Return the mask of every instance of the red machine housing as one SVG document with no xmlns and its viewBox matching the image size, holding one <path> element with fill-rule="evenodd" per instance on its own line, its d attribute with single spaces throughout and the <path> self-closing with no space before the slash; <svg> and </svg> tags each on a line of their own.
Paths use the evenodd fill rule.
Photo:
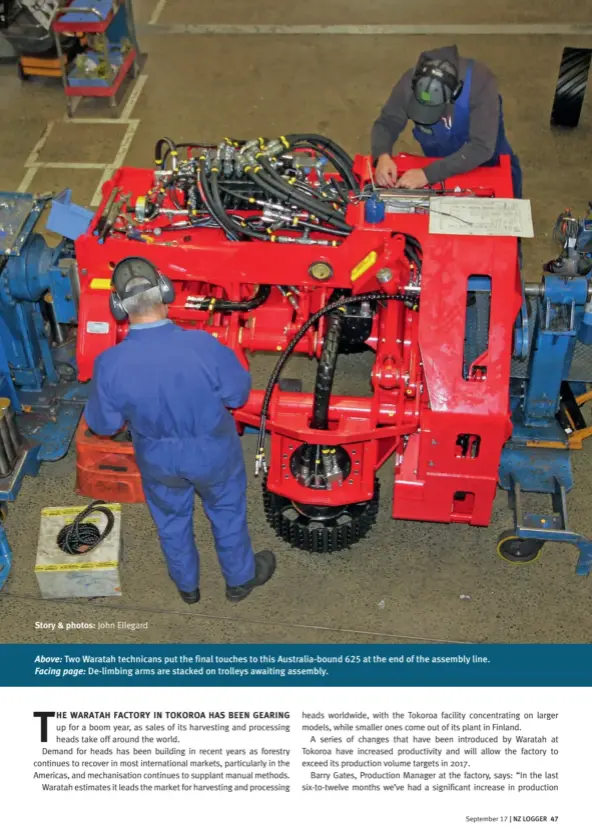
<svg viewBox="0 0 592 838">
<path fill-rule="evenodd" d="M 88 232 L 75 242 L 81 287 L 77 355 L 80 380 L 90 380 L 97 355 L 125 338 L 127 325 L 116 323 L 109 311 L 110 278 L 118 261 L 133 255 L 147 258 L 175 283 L 176 299 L 169 309 L 170 318 L 185 329 L 205 329 L 231 348 L 247 368 L 249 355 L 260 351 L 282 353 L 304 322 L 327 303 L 335 289 L 351 289 L 353 296 L 378 291 L 390 294 L 403 291 L 413 282 L 413 269 L 404 253 L 405 233 L 420 241 L 423 253 L 419 312 L 396 300 L 378 307 L 367 343 L 375 353 L 371 397 L 331 396 L 327 431 L 311 428 L 313 394 L 274 390 L 266 426 L 271 438 L 267 489 L 300 504 L 336 506 L 367 502 L 374 496 L 376 471 L 394 454 L 393 518 L 488 525 L 496 490 L 501 449 L 510 436 L 509 387 L 514 325 L 522 302 L 517 239 L 429 234 L 429 214 L 388 212 L 381 223 L 366 222 L 363 202 L 351 202 L 346 215 L 354 230 L 336 246 L 229 240 L 219 228 L 171 232 L 137 242 L 112 234 L 101 244 L 94 230 L 114 186 L 136 198 L 147 193 L 154 183 L 152 169 L 121 168 L 103 188 L 103 202 Z M 341 484 L 322 490 L 305 487 L 292 474 L 288 462 L 301 443 L 341 446 L 351 459 L 351 471 Z M 487 277 L 490 282 L 489 338 L 486 350 L 463 375 L 468 285 L 470 277 Z M 502 157 L 499 166 L 482 168 L 446 182 L 446 188 L 468 190 L 485 197 L 512 198 L 510 159 Z M 253 312 L 212 313 L 186 308 L 188 296 L 249 300 L 261 284 L 273 286 L 268 300 Z M 255 389 L 244 407 L 234 412 L 238 427 L 259 427 L 264 391 Z M 322 318 L 316 331 L 310 328 L 294 352 L 320 358 L 326 327 Z M 101 497 L 130 500 L 117 493 L 122 474 L 112 471 L 112 491 L 108 492 L 109 467 L 102 469 Z M 79 471 L 79 491 L 95 495 L 86 448 L 84 469 Z M 426 165 L 426 159 L 401 154 L 396 160 L 400 172 Z M 296 311 L 278 286 L 291 286 L 299 290 L 299 307 Z M 371 166 L 368 158 L 357 156 L 354 168 L 361 177 Z M 130 443 L 103 441 L 114 452 L 131 453 Z M 79 438 L 79 457 L 86 442 Z M 319 273 L 318 263 L 328 267 Z"/>
</svg>

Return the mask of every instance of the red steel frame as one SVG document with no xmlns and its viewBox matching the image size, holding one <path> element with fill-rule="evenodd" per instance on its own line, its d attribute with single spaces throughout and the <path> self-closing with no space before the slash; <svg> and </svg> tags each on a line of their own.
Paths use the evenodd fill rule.
<svg viewBox="0 0 592 838">
<path fill-rule="evenodd" d="M 390 294 L 403 289 L 410 279 L 410 267 L 403 253 L 403 233 L 415 236 L 422 244 L 423 258 L 420 311 L 416 312 L 396 301 L 379 307 L 368 342 L 377 355 L 372 373 L 373 397 L 331 396 L 328 431 L 310 429 L 313 394 L 274 392 L 266 425 L 272 440 L 268 489 L 296 502 L 335 506 L 368 500 L 373 496 L 376 470 L 395 453 L 394 518 L 488 525 L 496 486 L 501 449 L 510 436 L 509 385 L 514 325 L 522 300 L 516 238 L 430 235 L 428 214 L 387 214 L 383 223 L 366 223 L 363 203 L 349 205 L 347 221 L 356 229 L 337 247 L 229 241 L 218 228 L 165 233 L 150 242 L 137 243 L 113 234 L 102 245 L 92 232 L 115 185 L 137 197 L 153 187 L 153 170 L 122 168 L 103 187 L 103 202 L 88 233 L 75 242 L 81 286 L 77 356 L 80 380 L 90 380 L 96 355 L 123 339 L 127 326 L 115 322 L 109 311 L 109 280 L 115 265 L 129 255 L 144 256 L 175 282 L 176 296 L 168 315 L 182 327 L 205 329 L 232 348 L 247 368 L 247 352 L 283 351 L 308 316 L 326 304 L 334 289 L 351 287 L 354 295 L 379 290 Z M 293 453 L 302 442 L 341 445 L 351 457 L 352 469 L 344 484 L 325 491 L 303 487 L 293 476 L 288 465 Z M 490 325 L 488 350 L 473 365 L 467 381 L 462 377 L 468 282 L 470 276 L 485 276 L 491 279 Z M 297 315 L 276 287 L 261 307 L 249 313 L 210 314 L 184 308 L 188 295 L 249 299 L 259 284 L 296 286 L 301 292 Z M 499 166 L 483 168 L 447 181 L 447 189 L 464 188 L 484 196 L 513 197 L 509 159 L 502 158 Z M 259 425 L 264 391 L 254 390 L 245 406 L 234 413 L 239 428 Z M 316 332 L 311 329 L 295 348 L 297 353 L 320 357 L 324 331 Z M 312 262 L 329 262 L 333 274 L 327 282 L 314 281 L 309 272 Z M 426 159 L 401 154 L 396 160 L 400 171 L 426 165 Z M 376 271 L 389 267 L 393 277 L 386 286 L 377 284 Z M 368 170 L 369 159 L 358 155 L 355 164 L 358 174 Z M 468 437 L 476 443 L 463 450 L 458 436 Z"/>
</svg>

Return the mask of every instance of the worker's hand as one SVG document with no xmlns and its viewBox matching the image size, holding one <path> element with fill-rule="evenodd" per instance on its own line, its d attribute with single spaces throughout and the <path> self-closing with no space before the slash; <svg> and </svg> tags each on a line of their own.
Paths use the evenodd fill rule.
<svg viewBox="0 0 592 838">
<path fill-rule="evenodd" d="M 396 182 L 398 173 L 396 164 L 389 154 L 382 154 L 378 159 L 375 172 L 376 181 L 378 185 L 385 187 L 394 187 Z"/>
<path fill-rule="evenodd" d="M 423 169 L 413 169 L 408 171 L 403 175 L 399 179 L 396 184 L 397 188 L 412 189 L 418 189 L 427 185 L 428 181 Z"/>
</svg>

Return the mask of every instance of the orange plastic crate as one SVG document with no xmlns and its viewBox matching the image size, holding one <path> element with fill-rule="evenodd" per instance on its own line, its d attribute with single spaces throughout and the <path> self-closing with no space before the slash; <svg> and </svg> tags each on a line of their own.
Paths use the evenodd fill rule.
<svg viewBox="0 0 592 838">
<path fill-rule="evenodd" d="M 130 503 L 141 503 L 145 500 L 139 471 L 135 459 L 132 442 L 119 442 L 109 438 L 97 436 L 91 433 L 83 417 L 76 432 L 76 492 L 87 497 L 113 502 Z"/>
</svg>

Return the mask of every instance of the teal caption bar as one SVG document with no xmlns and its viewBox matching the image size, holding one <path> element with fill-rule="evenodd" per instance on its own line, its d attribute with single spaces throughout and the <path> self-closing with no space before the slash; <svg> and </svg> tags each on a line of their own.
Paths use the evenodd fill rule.
<svg viewBox="0 0 592 838">
<path fill-rule="evenodd" d="M 373 687 L 405 686 L 412 687 L 592 687 L 592 645 L 466 645 L 461 648 L 438 645 L 214 645 L 144 644 L 106 645 L 7 644 L 0 646 L 0 687 L 90 686 L 95 687 L 195 686 L 208 687 L 234 686 Z"/>
</svg>

